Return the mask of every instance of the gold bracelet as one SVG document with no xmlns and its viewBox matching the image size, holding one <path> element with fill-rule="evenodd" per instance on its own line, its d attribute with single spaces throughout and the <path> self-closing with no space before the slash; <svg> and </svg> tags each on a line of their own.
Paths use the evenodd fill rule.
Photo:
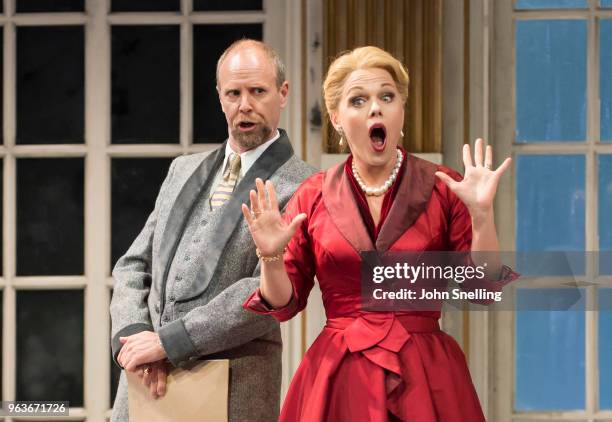
<svg viewBox="0 0 612 422">
<path fill-rule="evenodd" d="M 286 251 L 286 247 L 285 247 L 282 252 L 272 256 L 266 256 L 262 255 L 260 250 L 256 247 L 256 256 L 264 262 L 274 262 L 280 260 L 283 256 L 284 252 Z"/>
</svg>

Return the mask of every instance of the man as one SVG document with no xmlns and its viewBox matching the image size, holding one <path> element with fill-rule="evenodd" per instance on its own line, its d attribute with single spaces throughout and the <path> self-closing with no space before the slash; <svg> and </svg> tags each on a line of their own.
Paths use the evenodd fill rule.
<svg viewBox="0 0 612 422">
<path fill-rule="evenodd" d="M 241 40 L 228 47 L 217 63 L 217 91 L 228 126 L 229 137 L 224 145 L 206 157 L 203 153 L 179 157 L 174 160 L 158 195 L 154 210 L 136 240 L 114 268 L 115 288 L 110 310 L 112 319 L 112 349 L 114 358 L 125 370 L 139 373 L 154 396 L 164 395 L 168 360 L 176 367 L 195 359 L 230 358 L 229 421 L 274 421 L 278 417 L 281 375 L 281 340 L 279 327 L 271 317 L 263 317 L 244 311 L 241 305 L 259 284 L 259 266 L 253 243 L 241 210 L 241 203 L 249 203 L 249 191 L 254 188 L 256 178 L 273 181 L 283 207 L 303 179 L 312 173 L 313 169 L 294 155 L 286 133 L 277 128 L 281 110 L 287 103 L 288 88 L 283 64 L 274 51 L 259 41 Z M 122 372 L 111 421 L 128 421 L 126 377 Z"/>
</svg>

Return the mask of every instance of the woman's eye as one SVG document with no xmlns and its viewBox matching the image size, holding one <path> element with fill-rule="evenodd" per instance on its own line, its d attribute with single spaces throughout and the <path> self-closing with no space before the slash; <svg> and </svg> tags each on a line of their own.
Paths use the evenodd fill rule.
<svg viewBox="0 0 612 422">
<path fill-rule="evenodd" d="M 386 102 L 390 102 L 394 99 L 395 95 L 392 93 L 387 93 L 382 95 L 382 100 Z"/>
<path fill-rule="evenodd" d="M 360 106 L 364 104 L 365 103 L 365 99 L 361 97 L 355 97 L 350 100 L 351 105 L 356 106 Z"/>
</svg>

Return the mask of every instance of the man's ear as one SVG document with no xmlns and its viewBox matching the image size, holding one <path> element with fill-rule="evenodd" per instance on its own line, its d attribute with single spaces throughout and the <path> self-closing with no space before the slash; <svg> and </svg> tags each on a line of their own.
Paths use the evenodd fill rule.
<svg viewBox="0 0 612 422">
<path fill-rule="evenodd" d="M 288 99 L 289 90 L 289 86 L 288 81 L 284 81 L 280 88 L 279 89 L 279 93 L 281 97 L 281 108 L 283 108 L 286 106 Z"/>
</svg>

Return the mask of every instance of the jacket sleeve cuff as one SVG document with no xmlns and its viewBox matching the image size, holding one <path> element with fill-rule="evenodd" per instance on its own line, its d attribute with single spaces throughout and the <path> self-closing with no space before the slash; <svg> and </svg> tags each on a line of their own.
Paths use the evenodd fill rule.
<svg viewBox="0 0 612 422">
<path fill-rule="evenodd" d="M 265 300 L 261 294 L 260 290 L 258 287 L 256 290 L 242 305 L 244 309 L 261 315 L 270 315 L 280 322 L 287 321 L 297 313 L 298 303 L 296 296 L 292 295 L 290 302 L 286 305 L 280 308 L 272 308 Z"/>
<path fill-rule="evenodd" d="M 120 367 L 121 367 L 117 360 L 118 355 L 123 345 L 118 338 L 124 337 L 136 334 L 143 331 L 154 331 L 153 326 L 149 324 L 143 323 L 136 323 L 127 326 L 122 329 L 118 332 L 115 335 L 112 339 L 111 344 L 112 354 L 114 362 Z"/>
<path fill-rule="evenodd" d="M 179 319 L 161 327 L 158 331 L 160 340 L 170 362 L 176 367 L 189 360 L 197 359 L 199 355 L 194 345 L 187 332 L 182 319 Z"/>
</svg>

